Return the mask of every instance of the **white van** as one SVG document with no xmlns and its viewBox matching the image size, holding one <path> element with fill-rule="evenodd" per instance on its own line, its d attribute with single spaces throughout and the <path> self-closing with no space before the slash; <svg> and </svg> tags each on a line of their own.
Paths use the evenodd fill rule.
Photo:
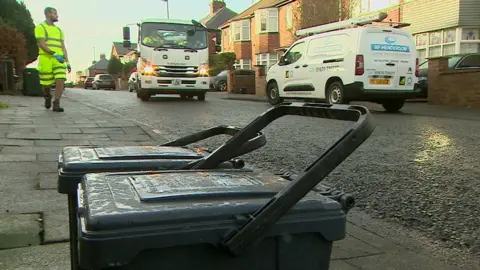
<svg viewBox="0 0 480 270">
<path fill-rule="evenodd" d="M 271 67 L 267 75 L 267 87 L 266 91 L 269 102 L 274 105 L 282 102 L 284 98 L 318 100 L 325 100 L 331 104 L 345 104 L 351 101 L 368 101 L 382 104 L 387 111 L 394 112 L 402 108 L 406 99 L 413 98 L 419 95 L 420 91 L 418 84 L 418 61 L 414 39 L 410 33 L 390 26 L 369 25 L 332 31 L 336 26 L 358 25 L 358 19 L 319 26 L 311 31 L 321 32 L 299 40 L 292 44 L 277 64 Z M 309 34 L 308 29 L 299 30 Z"/>
</svg>

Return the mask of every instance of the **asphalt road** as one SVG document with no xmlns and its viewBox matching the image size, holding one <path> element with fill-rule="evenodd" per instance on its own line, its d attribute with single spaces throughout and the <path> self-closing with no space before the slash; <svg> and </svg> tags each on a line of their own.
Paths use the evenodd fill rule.
<svg viewBox="0 0 480 270">
<path fill-rule="evenodd" d="M 465 114 L 467 119 L 449 118 L 447 112 L 442 110 L 442 117 L 423 116 L 431 113 L 425 104 L 408 105 L 400 114 L 387 114 L 378 106 L 369 106 L 373 112 L 376 129 L 370 138 L 351 156 L 326 178 L 326 182 L 354 194 L 357 200 L 357 207 L 377 218 L 386 219 L 423 232 L 433 239 L 449 247 L 456 248 L 480 255 L 480 176 L 480 123 L 478 115 Z M 225 94 L 209 93 L 205 102 L 194 100 L 182 101 L 177 97 L 153 97 L 150 102 L 141 102 L 133 92 L 97 91 L 78 89 L 67 89 L 67 97 L 125 116 L 153 127 L 169 140 L 205 128 L 226 124 L 242 127 L 272 106 L 266 103 L 223 99 Z M 253 154 L 246 155 L 245 159 L 253 162 L 259 167 L 275 170 L 287 168 L 301 170 L 313 161 L 348 128 L 349 123 L 303 117 L 289 116 L 275 121 L 264 130 L 268 141 L 266 146 Z M 219 138 L 205 142 L 206 147 L 218 146 L 226 138 Z"/>
</svg>

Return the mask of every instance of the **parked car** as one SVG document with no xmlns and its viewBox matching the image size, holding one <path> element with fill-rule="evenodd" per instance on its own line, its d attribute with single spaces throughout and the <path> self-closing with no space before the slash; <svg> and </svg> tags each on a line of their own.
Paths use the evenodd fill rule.
<svg viewBox="0 0 480 270">
<path fill-rule="evenodd" d="M 452 55 L 448 60 L 448 66 L 449 70 L 462 70 L 474 68 L 480 68 L 480 53 L 472 53 L 468 54 L 464 54 Z M 419 65 L 419 85 L 421 89 L 421 93 L 419 97 L 428 98 L 428 60 Z"/>
<path fill-rule="evenodd" d="M 128 80 L 128 88 L 129 92 L 133 92 L 134 90 L 136 91 L 138 89 L 137 84 L 138 81 L 137 72 L 133 72 L 130 76 Z"/>
<path fill-rule="evenodd" d="M 99 74 L 94 77 L 93 85 L 92 87 L 97 90 L 100 89 L 110 89 L 115 90 L 115 82 L 113 76 L 112 76 L 108 74 Z"/>
<path fill-rule="evenodd" d="M 211 88 L 220 91 L 226 91 L 227 89 L 227 70 L 224 70 L 215 76 L 211 77 Z"/>
<path fill-rule="evenodd" d="M 84 89 L 93 88 L 93 85 L 94 77 L 88 77 L 85 79 L 84 88 Z"/>
</svg>

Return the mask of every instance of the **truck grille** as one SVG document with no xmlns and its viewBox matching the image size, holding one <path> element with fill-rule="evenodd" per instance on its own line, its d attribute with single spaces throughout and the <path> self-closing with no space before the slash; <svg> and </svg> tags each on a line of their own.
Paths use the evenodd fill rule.
<svg viewBox="0 0 480 270">
<path fill-rule="evenodd" d="M 156 69 L 157 73 L 158 71 L 158 76 L 165 77 L 199 77 L 198 71 L 198 67 L 196 66 L 158 66 Z"/>
</svg>

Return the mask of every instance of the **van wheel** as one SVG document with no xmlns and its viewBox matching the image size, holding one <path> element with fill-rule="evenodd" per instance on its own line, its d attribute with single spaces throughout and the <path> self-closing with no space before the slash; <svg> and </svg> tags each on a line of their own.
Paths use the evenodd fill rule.
<svg viewBox="0 0 480 270">
<path fill-rule="evenodd" d="M 283 97 L 282 99 L 279 95 L 279 91 L 278 86 L 276 82 L 271 82 L 273 83 L 269 83 L 267 87 L 267 97 L 270 104 L 275 105 L 276 105 L 283 102 Z"/>
<path fill-rule="evenodd" d="M 346 104 L 349 103 L 345 100 L 344 95 L 344 88 L 342 83 L 338 81 L 334 81 L 336 82 L 331 83 L 328 88 L 327 91 L 327 102 L 330 104 Z"/>
<path fill-rule="evenodd" d="M 390 101 L 385 101 L 382 105 L 387 112 L 396 112 L 398 111 L 404 106 L 405 102 L 404 100 L 388 100 Z"/>
</svg>

